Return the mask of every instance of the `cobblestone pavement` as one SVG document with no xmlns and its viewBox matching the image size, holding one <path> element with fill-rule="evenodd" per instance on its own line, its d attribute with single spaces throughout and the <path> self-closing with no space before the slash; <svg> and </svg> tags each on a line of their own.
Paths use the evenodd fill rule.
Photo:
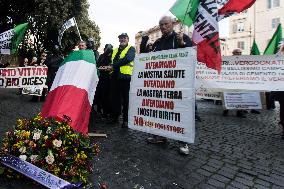
<svg viewBox="0 0 284 189">
<path fill-rule="evenodd" d="M 278 125 L 278 111 L 261 111 L 261 115 L 249 114 L 247 118 L 237 118 L 233 110 L 227 118 L 222 116 L 222 107 L 207 101 L 199 101 L 198 106 L 200 115 L 204 121 L 196 124 L 196 138 L 195 143 L 190 145 L 190 154 L 187 156 L 180 155 L 178 152 L 179 143 L 171 139 L 167 145 L 153 145 L 149 144 L 144 140 L 151 135 L 128 129 L 122 129 L 117 125 L 108 125 L 99 120 L 94 120 L 90 126 L 90 130 L 95 130 L 99 133 L 105 133 L 109 136 L 106 138 L 94 138 L 101 145 L 101 153 L 95 161 L 96 168 L 94 173 L 90 178 L 90 182 L 97 186 L 97 183 L 105 182 L 110 189 L 179 189 L 202 188 L 206 189 L 217 188 L 225 188 L 232 189 L 237 188 L 244 189 L 249 188 L 262 189 L 266 188 L 277 189 L 284 188 L 284 141 L 280 138 L 281 129 Z M 0 89 L 0 133 L 1 139 L 5 131 L 12 128 L 18 117 L 28 117 L 40 111 L 42 103 L 34 103 L 28 102 L 30 97 L 15 95 L 16 90 L 4 89 Z M 0 189 L 29 188 L 42 188 L 27 181 L 8 181 L 0 177 Z"/>
</svg>

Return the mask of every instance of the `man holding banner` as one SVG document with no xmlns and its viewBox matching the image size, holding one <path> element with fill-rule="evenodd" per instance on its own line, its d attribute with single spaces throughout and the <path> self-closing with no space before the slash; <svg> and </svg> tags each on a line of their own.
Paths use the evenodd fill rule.
<svg viewBox="0 0 284 189">
<path fill-rule="evenodd" d="M 173 29 L 173 20 L 174 19 L 169 16 L 165 16 L 160 19 L 159 24 L 160 29 L 162 33 L 162 37 L 156 40 L 153 45 L 153 51 L 159 51 L 173 49 L 189 47 L 193 46 L 192 45 L 192 43 L 189 37 L 182 32 L 176 33 Z M 155 135 L 152 136 L 154 137 L 150 137 L 146 140 L 150 143 L 154 144 L 163 143 L 167 142 L 167 138 Z M 184 154 L 189 154 L 189 150 L 187 144 L 185 144 L 185 146 L 180 148 L 180 152 Z M 141 46 L 141 52 L 147 52 L 144 46 Z M 144 40 L 144 43 L 140 43 L 142 44 L 146 44 Z M 144 39 L 145 41 L 145 36 Z"/>
</svg>

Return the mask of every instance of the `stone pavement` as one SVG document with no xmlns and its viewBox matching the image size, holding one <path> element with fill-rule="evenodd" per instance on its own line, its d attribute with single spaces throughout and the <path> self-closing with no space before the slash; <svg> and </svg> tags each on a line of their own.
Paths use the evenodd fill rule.
<svg viewBox="0 0 284 189">
<path fill-rule="evenodd" d="M 202 188 L 206 189 L 217 188 L 226 188 L 231 189 L 238 188 L 242 189 L 251 188 L 261 189 L 268 188 L 277 189 L 284 188 L 284 140 L 281 140 L 281 129 L 278 125 L 278 111 L 262 111 L 261 115 L 249 114 L 247 118 L 239 118 L 235 117 L 235 112 L 231 111 L 229 117 L 222 117 L 222 106 L 217 106 L 208 101 L 199 101 L 198 106 L 200 115 L 204 121 L 196 124 L 196 139 L 194 144 L 190 144 L 190 155 L 186 156 L 180 155 L 178 152 L 179 142 L 171 140 L 167 145 L 157 145 L 147 144 L 146 138 L 151 135 L 128 129 L 122 129 L 117 125 L 110 125 L 104 124 L 99 120 L 94 120 L 90 126 L 91 130 L 96 129 L 96 132 L 108 134 L 108 138 L 95 138 L 93 139 L 101 145 L 101 152 L 99 156 L 95 161 L 95 172 L 90 178 L 90 182 L 96 186 L 100 183 L 105 182 L 110 189 L 179 189 Z M 22 96 L 15 96 L 16 90 L 6 89 L 0 89 L 0 137 L 5 132 L 12 127 L 18 117 L 30 116 L 40 111 L 42 103 L 34 103 L 28 102 L 30 97 Z M 0 178 L 0 189 L 29 188 L 42 188 L 27 181 L 8 181 L 4 178 Z"/>
</svg>

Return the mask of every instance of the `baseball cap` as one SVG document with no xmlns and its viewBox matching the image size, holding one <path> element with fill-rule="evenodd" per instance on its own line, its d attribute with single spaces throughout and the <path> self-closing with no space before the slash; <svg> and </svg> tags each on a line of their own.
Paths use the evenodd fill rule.
<svg viewBox="0 0 284 189">
<path fill-rule="evenodd" d="M 126 33 L 122 33 L 117 37 L 119 38 L 124 37 L 128 37 L 128 34 Z"/>
</svg>

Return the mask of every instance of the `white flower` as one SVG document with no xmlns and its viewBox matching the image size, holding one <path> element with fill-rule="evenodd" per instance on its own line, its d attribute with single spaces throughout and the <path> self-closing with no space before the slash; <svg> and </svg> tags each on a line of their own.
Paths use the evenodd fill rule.
<svg viewBox="0 0 284 189">
<path fill-rule="evenodd" d="M 26 161 L 27 157 L 26 155 L 20 155 L 19 158 L 24 161 Z"/>
<path fill-rule="evenodd" d="M 20 152 L 22 153 L 20 154 L 24 154 L 26 151 L 26 146 L 25 148 L 24 146 L 20 148 L 19 151 Z"/>
<path fill-rule="evenodd" d="M 51 127 L 48 127 L 46 132 L 47 134 L 51 134 L 52 132 Z"/>
<path fill-rule="evenodd" d="M 45 157 L 46 162 L 49 164 L 53 164 L 54 160 L 54 156 L 51 154 L 49 154 L 49 155 Z"/>
<path fill-rule="evenodd" d="M 52 142 L 54 146 L 59 148 L 60 146 L 61 148 L 62 142 L 61 140 L 54 139 L 56 140 L 52 140 L 54 141 Z"/>
<path fill-rule="evenodd" d="M 34 132 L 33 139 L 36 140 L 40 139 L 41 133 L 42 132 L 36 132 L 35 134 Z"/>
<path fill-rule="evenodd" d="M 43 137 L 45 138 L 43 139 L 47 140 L 48 139 L 48 135 L 47 135 Z"/>
<path fill-rule="evenodd" d="M 37 160 L 38 155 L 31 155 L 30 158 L 31 161 L 34 162 Z"/>
</svg>

